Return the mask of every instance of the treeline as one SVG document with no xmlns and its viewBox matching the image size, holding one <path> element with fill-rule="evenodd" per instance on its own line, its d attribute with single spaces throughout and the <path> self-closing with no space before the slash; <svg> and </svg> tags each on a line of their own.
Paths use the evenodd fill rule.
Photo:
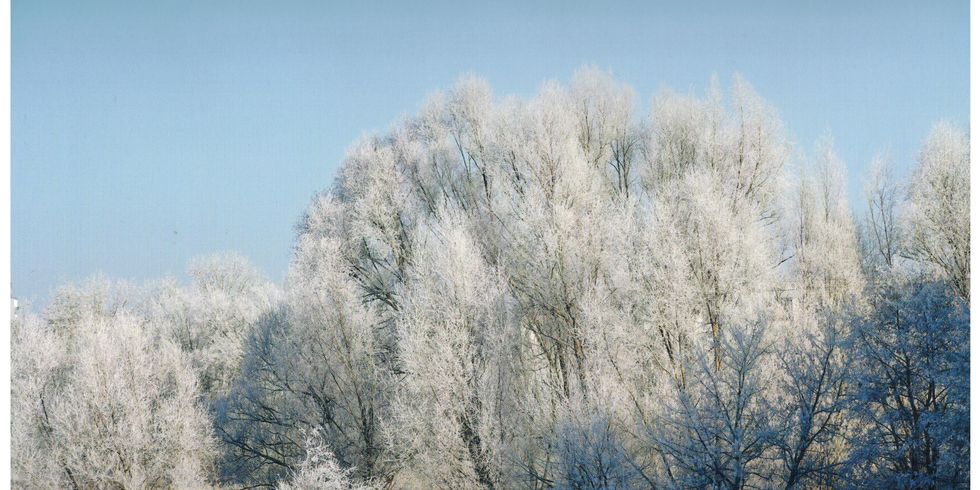
<svg viewBox="0 0 980 490">
<path fill-rule="evenodd" d="M 637 114 L 633 91 L 601 70 L 585 67 L 565 87 L 549 81 L 534 98 L 496 98 L 483 80 L 464 76 L 447 92 L 438 92 L 384 134 L 367 135 L 351 146 L 334 185 L 314 198 L 297 227 L 292 263 L 282 285 L 270 284 L 239 256 L 216 256 L 191 263 L 191 286 L 166 280 L 137 288 L 98 276 L 83 286 L 63 286 L 43 314 L 23 314 L 12 324 L 12 483 L 23 488 L 361 488 L 534 489 L 967 488 L 969 484 L 969 134 L 948 123 L 938 123 L 922 144 L 907 182 L 894 178 L 887 154 L 875 159 L 863 190 L 868 208 L 855 219 L 845 194 L 845 171 L 828 134 L 817 142 L 811 155 L 794 149 L 775 110 L 737 75 L 725 96 L 715 79 L 702 98 L 665 90 L 654 97 L 647 118 Z"/>
</svg>

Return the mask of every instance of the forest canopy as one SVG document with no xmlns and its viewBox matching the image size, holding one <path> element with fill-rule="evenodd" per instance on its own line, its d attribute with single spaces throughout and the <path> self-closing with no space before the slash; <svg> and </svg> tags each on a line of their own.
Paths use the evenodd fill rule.
<svg viewBox="0 0 980 490">
<path fill-rule="evenodd" d="M 794 147 L 775 109 L 737 74 L 726 91 L 715 78 L 702 96 L 659 91 L 643 116 L 633 89 L 595 67 L 582 67 L 567 85 L 546 81 L 534 97 L 496 97 L 485 80 L 465 74 L 447 91 L 437 91 L 385 133 L 368 133 L 350 146 L 334 184 L 315 196 L 296 227 L 292 261 L 282 284 L 269 283 L 241 256 L 226 253 L 193 261 L 189 286 L 167 279 L 138 286 L 99 276 L 80 286 L 64 285 L 43 313 L 22 312 L 12 321 L 12 485 L 27 488 L 355 488 L 530 489 L 969 488 L 969 327 L 970 321 L 969 132 L 949 122 L 938 122 L 923 142 L 908 180 L 896 179 L 887 156 L 877 156 L 863 186 L 866 208 L 854 213 L 846 196 L 846 171 L 828 132 L 807 152 Z"/>
</svg>

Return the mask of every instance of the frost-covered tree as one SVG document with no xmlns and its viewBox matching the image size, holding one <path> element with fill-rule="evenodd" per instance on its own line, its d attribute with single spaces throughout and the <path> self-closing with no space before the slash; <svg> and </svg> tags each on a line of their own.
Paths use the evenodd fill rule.
<svg viewBox="0 0 980 490">
<path fill-rule="evenodd" d="M 418 294 L 423 284 L 431 284 L 431 267 L 420 262 L 426 237 L 429 232 L 425 223 L 438 221 L 439 208 L 452 209 L 455 225 L 474 241 L 475 258 L 491 270 L 498 270 L 502 296 L 513 302 L 515 316 L 509 322 L 507 355 L 519 355 L 514 375 L 507 378 L 508 403 L 526 419 L 525 432 L 509 450 L 507 457 L 521 459 L 510 467 L 525 467 L 529 473 L 543 472 L 527 459 L 546 458 L 538 439 L 527 434 L 552 432 L 556 420 L 550 413 L 567 397 L 584 395 L 589 390 L 582 302 L 599 283 L 604 242 L 610 234 L 603 222 L 604 208 L 616 193 L 607 176 L 608 168 L 618 165 L 623 172 L 638 154 L 629 138 L 636 136 L 629 99 L 620 96 L 624 89 L 603 76 L 585 72 L 574 94 L 555 83 L 544 84 L 537 97 L 528 101 L 511 98 L 497 105 L 486 83 L 474 77 L 463 77 L 447 94 L 434 94 L 418 113 L 388 135 L 369 138 L 353 147 L 333 193 L 344 206 L 347 224 L 342 233 L 344 256 L 366 300 L 378 303 L 382 334 L 378 345 L 391 372 L 400 375 L 407 337 L 401 335 L 418 317 L 404 309 L 404 301 Z M 589 86 L 606 94 L 615 104 L 590 105 Z M 576 112 L 575 96 L 582 100 L 584 111 Z M 595 140 L 582 135 L 595 129 Z M 625 107 L 614 118 L 613 107 Z M 622 186 L 631 182 L 624 172 Z M 592 165 L 585 155 L 594 152 Z"/>
<path fill-rule="evenodd" d="M 12 486 L 25 485 L 29 482 L 39 488 L 69 488 L 74 476 L 64 457 L 59 456 L 64 450 L 52 433 L 52 421 L 45 406 L 68 384 L 66 378 L 66 366 L 68 362 L 68 345 L 43 318 L 28 310 L 21 310 L 11 326 L 11 451 L 10 456 L 11 480 Z"/>
<path fill-rule="evenodd" d="M 359 478 L 371 478 L 380 475 L 379 458 L 383 449 L 379 420 L 386 400 L 383 390 L 385 380 L 377 340 L 381 327 L 376 304 L 363 299 L 364 294 L 350 272 L 353 268 L 345 256 L 343 229 L 346 225 L 343 205 L 330 195 L 321 195 L 314 200 L 301 223 L 292 265 L 284 285 L 284 305 L 258 322 L 247 343 L 247 359 L 234 389 L 219 405 L 218 428 L 222 439 L 230 448 L 224 466 L 224 478 L 230 481 L 270 485 L 297 466 L 302 451 L 303 431 L 316 431 L 331 447 L 336 462 L 344 468 L 356 468 Z"/>
<path fill-rule="evenodd" d="M 947 124 L 938 124 L 922 147 L 911 181 L 901 193 L 884 157 L 878 158 L 864 191 L 870 207 L 859 242 L 844 188 L 844 169 L 828 135 L 817 142 L 814 157 L 801 163 L 798 184 L 783 177 L 796 158 L 776 111 L 738 74 L 724 93 L 715 77 L 703 97 L 664 90 L 653 98 L 648 119 L 639 121 L 632 89 L 596 67 L 582 67 L 567 85 L 548 80 L 530 97 L 496 97 L 486 81 L 466 74 L 383 133 L 368 133 L 351 145 L 335 182 L 313 199 L 296 228 L 292 260 L 281 290 L 267 282 L 239 255 L 214 256 L 192 262 L 188 287 L 167 279 L 144 290 L 97 280 L 84 288 L 64 287 L 41 317 L 25 313 L 12 324 L 12 484 L 48 488 L 180 487 L 315 488 L 579 489 L 584 488 L 963 488 L 968 482 L 969 135 Z"/>
<path fill-rule="evenodd" d="M 779 464 L 774 482 L 784 489 L 804 488 L 841 488 L 846 480 L 841 477 L 848 457 L 848 398 L 850 394 L 852 353 L 847 343 L 848 326 L 851 316 L 847 309 L 817 312 L 811 309 L 794 312 L 792 327 L 788 329 L 776 351 L 777 384 L 773 393 L 778 402 L 773 404 L 777 415 L 773 417 Z"/>
<path fill-rule="evenodd" d="M 673 236 L 666 240 L 667 246 L 677 247 L 677 262 L 662 264 L 664 268 L 681 267 L 674 277 L 685 280 L 678 289 L 693 303 L 676 302 L 678 309 L 693 310 L 717 344 L 721 339 L 724 317 L 737 321 L 774 299 L 777 231 L 773 226 L 780 214 L 778 198 L 783 180 L 782 169 L 789 155 L 790 147 L 775 111 L 761 99 L 741 77 L 735 76 L 731 90 L 729 110 L 715 78 L 705 100 L 679 96 L 667 90 L 653 100 L 652 133 L 643 182 L 650 199 L 660 202 L 660 213 Z M 721 357 L 716 355 L 715 364 L 720 367 Z M 683 330 L 673 335 L 684 335 Z"/>
<path fill-rule="evenodd" d="M 496 272 L 489 268 L 457 218 L 441 213 L 430 229 L 416 239 L 420 252 L 412 289 L 404 298 L 404 309 L 398 325 L 400 378 L 395 388 L 388 431 L 394 453 L 400 456 L 397 464 L 413 478 L 428 482 L 422 486 L 444 488 L 500 488 L 503 469 L 504 439 L 512 437 L 514 418 L 504 416 L 514 412 L 508 387 L 516 375 L 508 347 L 514 345 L 515 331 L 510 319 L 505 291 Z"/>
<path fill-rule="evenodd" d="M 782 169 L 790 155 L 791 147 L 775 109 L 763 100 L 741 76 L 734 75 L 727 106 L 718 81 L 715 77 L 704 99 L 678 95 L 667 89 L 654 98 L 652 108 L 651 138 L 643 181 L 648 192 L 655 192 L 693 170 L 709 169 L 717 173 L 726 186 L 723 195 L 733 208 L 751 204 L 756 215 L 766 223 L 772 223 L 778 216 L 778 195 L 783 184 Z"/>
<path fill-rule="evenodd" d="M 263 315 L 256 323 L 246 341 L 245 354 L 240 373 L 228 395 L 216 402 L 214 425 L 223 450 L 219 464 L 218 480 L 226 484 L 253 487 L 272 487 L 280 480 L 286 477 L 302 457 L 302 430 L 306 427 L 303 422 L 306 412 L 301 402 L 277 383 L 277 347 L 288 330 L 288 314 L 284 308 L 277 308 Z"/>
<path fill-rule="evenodd" d="M 604 490 L 636 488 L 645 483 L 639 471 L 617 433 L 616 424 L 608 417 L 597 415 L 583 417 L 581 413 L 571 413 L 562 421 L 556 434 L 555 450 L 558 463 L 554 488 L 564 490 Z"/>
<path fill-rule="evenodd" d="M 575 116 L 567 110 L 569 94 L 555 83 L 543 86 L 538 98 L 525 108 L 523 123 L 531 130 L 525 133 L 527 140 L 516 145 L 521 170 L 509 174 L 502 192 L 512 204 L 501 215 L 510 245 L 501 251 L 502 262 L 512 290 L 523 310 L 527 326 L 547 361 L 551 379 L 560 397 L 576 396 L 586 391 L 585 354 L 582 333 L 580 301 L 597 282 L 601 257 L 599 253 L 605 236 L 602 217 L 605 200 L 602 173 L 588 163 L 578 142 Z"/>
<path fill-rule="evenodd" d="M 680 248 L 679 254 L 682 260 L 679 264 L 667 264 L 668 267 L 682 267 L 682 286 L 693 300 L 693 308 L 698 316 L 698 324 L 704 325 L 712 340 L 716 367 L 721 365 L 720 345 L 725 323 L 737 323 L 750 319 L 754 312 L 770 304 L 773 300 L 775 256 L 767 243 L 766 233 L 753 213 L 742 209 L 733 209 L 717 198 L 725 186 L 717 174 L 707 172 L 703 174 L 691 174 L 684 180 L 676 183 L 677 194 L 664 193 L 670 202 L 670 217 L 671 241 Z M 704 329 L 693 328 L 695 335 L 704 335 Z"/>
<path fill-rule="evenodd" d="M 846 195 L 846 176 L 843 163 L 837 156 L 833 148 L 833 141 L 828 133 L 818 140 L 815 149 L 816 156 L 812 165 L 804 163 L 797 192 L 794 229 L 796 276 L 805 303 L 818 308 L 837 308 L 857 298 L 864 287 L 864 280 L 861 274 L 858 241 L 854 221 Z"/>
<path fill-rule="evenodd" d="M 307 437 L 304 443 L 305 456 L 289 479 L 280 480 L 276 487 L 277 490 L 374 490 L 376 486 L 358 484 L 350 477 L 354 469 L 344 469 L 339 466 L 329 445 L 315 429 Z"/>
<path fill-rule="evenodd" d="M 866 253 L 869 257 L 869 265 L 871 269 L 883 267 L 888 268 L 892 267 L 897 257 L 903 253 L 905 231 L 900 218 L 901 191 L 893 175 L 893 164 L 887 153 L 878 153 L 871 163 L 870 174 L 863 184 L 863 196 L 868 205 L 868 212 L 865 218 L 864 233 L 868 249 Z"/>
<path fill-rule="evenodd" d="M 630 434 L 623 453 L 638 466 L 651 464 L 631 423 L 648 424 L 662 408 L 656 399 L 669 378 L 681 380 L 690 364 L 691 345 L 708 339 L 720 370 L 723 324 L 735 324 L 774 304 L 778 197 L 789 146 L 775 113 L 738 77 L 733 84 L 730 109 L 724 105 L 716 85 L 708 102 L 694 101 L 678 118 L 668 118 L 673 102 L 666 99 L 654 116 L 649 140 L 632 116 L 631 93 L 594 68 L 578 71 L 569 90 L 549 81 L 532 100 L 510 98 L 497 105 L 484 81 L 464 76 L 448 94 L 434 94 L 415 116 L 387 136 L 373 139 L 371 154 L 397 169 L 402 217 L 413 257 L 394 291 L 399 300 L 390 317 L 398 328 L 399 360 L 418 357 L 411 325 L 445 325 L 433 312 L 453 311 L 451 307 L 435 307 L 443 295 L 421 292 L 444 283 L 447 274 L 435 274 L 422 258 L 436 241 L 422 222 L 439 222 L 439 209 L 453 210 L 455 227 L 463 230 L 475 246 L 477 261 L 496 271 L 503 297 L 513 301 L 513 329 L 505 351 L 516 353 L 514 375 L 504 378 L 505 392 L 521 431 L 509 434 L 503 457 L 524 474 L 512 476 L 530 487 L 553 484 L 561 470 L 552 457 L 559 443 L 542 435 L 554 433 L 562 421 L 557 413 L 594 413 L 598 406 L 615 405 L 608 415 L 620 434 Z M 450 425 L 435 447 L 447 452 L 442 463 L 457 461 L 456 466 L 422 465 L 423 469 L 460 476 L 477 460 L 459 448 L 456 425 Z M 433 407 L 465 407 L 441 391 L 409 387 L 441 378 L 428 364 L 421 379 L 406 368 L 404 388 Z M 691 160 L 681 160 L 668 149 L 688 145 L 695 149 Z M 451 392 L 467 378 L 466 373 L 436 383 Z M 632 166 L 642 158 L 651 159 L 638 182 Z M 692 141 L 670 139 L 683 132 L 676 128 L 692 128 Z M 432 418 L 410 416 L 400 424 L 409 425 Z M 456 330 L 432 327 L 436 339 Z M 402 442 L 392 457 L 416 446 Z M 470 357 L 452 349 L 449 359 Z M 395 419 L 411 410 L 392 410 Z"/>
<path fill-rule="evenodd" d="M 652 435 L 655 450 L 663 460 L 662 477 L 668 487 L 688 489 L 712 488 L 738 490 L 759 487 L 775 478 L 772 466 L 767 462 L 773 458 L 778 435 L 775 425 L 769 392 L 775 378 L 770 342 L 765 340 L 763 319 L 753 323 L 734 326 L 724 332 L 719 346 L 721 350 L 721 366 L 716 365 L 712 356 L 704 348 L 694 359 L 685 384 L 676 383 L 669 407 L 654 429 Z"/>
<path fill-rule="evenodd" d="M 379 420 L 387 402 L 384 394 L 387 372 L 379 347 L 384 334 L 377 305 L 364 301 L 350 273 L 351 267 L 344 259 L 345 243 L 339 239 L 344 226 L 344 208 L 325 195 L 320 196 L 304 218 L 295 250 L 295 258 L 286 281 L 287 300 L 290 307 L 290 330 L 280 354 L 283 380 L 293 380 L 295 388 L 306 395 L 312 412 L 317 413 L 319 429 L 329 442 L 342 465 L 357 467 L 361 477 L 373 477 L 379 474 L 376 465 L 382 450 Z"/>
<path fill-rule="evenodd" d="M 400 162 L 391 145 L 376 135 L 364 137 L 348 149 L 344 164 L 340 170 L 334 190 L 336 198 L 345 205 L 346 221 L 344 238 L 351 241 L 343 249 L 346 261 L 354 270 L 352 275 L 361 285 L 362 290 L 369 300 L 379 302 L 387 309 L 393 311 L 398 310 L 398 291 L 412 263 L 413 257 L 412 231 L 418 214 L 417 203 L 405 184 L 405 175 L 401 169 Z"/>
<path fill-rule="evenodd" d="M 628 196 L 634 179 L 633 170 L 634 164 L 639 160 L 644 142 L 642 129 L 635 120 L 634 93 L 633 88 L 615 81 L 610 72 L 604 72 L 593 66 L 580 68 L 573 76 L 569 87 L 573 110 L 578 122 L 578 139 L 587 162 L 595 168 L 602 170 L 609 175 L 613 189 Z"/>
<path fill-rule="evenodd" d="M 938 267 L 950 280 L 953 286 L 963 299 L 969 299 L 970 291 L 970 151 L 969 134 L 965 131 L 946 121 L 935 125 L 920 148 L 915 166 L 910 175 L 908 191 L 908 208 L 909 246 L 912 257 Z"/>
<path fill-rule="evenodd" d="M 149 300 L 149 315 L 182 350 L 188 354 L 199 377 L 200 386 L 208 401 L 212 403 L 227 393 L 240 368 L 244 342 L 253 324 L 277 301 L 278 291 L 274 285 L 262 279 L 257 269 L 239 254 L 218 254 L 191 260 L 187 271 L 193 280 L 189 287 L 183 287 L 172 279 L 163 280 L 154 289 Z"/>
<path fill-rule="evenodd" d="M 197 376 L 178 345 L 133 308 L 129 290 L 98 276 L 80 289 L 66 285 L 52 303 L 46 324 L 30 319 L 18 327 L 12 341 L 12 394 L 16 411 L 13 421 L 13 479 L 21 484 L 46 488 L 202 488 L 210 481 L 214 444 L 206 409 L 201 405 Z"/>
<path fill-rule="evenodd" d="M 964 488 L 969 487 L 969 308 L 949 282 L 913 275 L 894 273 L 877 286 L 869 314 L 853 324 L 852 343 L 856 365 L 853 396 L 854 412 L 861 424 L 849 442 L 852 452 L 850 479 L 857 488 L 906 488 L 913 489 Z"/>
</svg>

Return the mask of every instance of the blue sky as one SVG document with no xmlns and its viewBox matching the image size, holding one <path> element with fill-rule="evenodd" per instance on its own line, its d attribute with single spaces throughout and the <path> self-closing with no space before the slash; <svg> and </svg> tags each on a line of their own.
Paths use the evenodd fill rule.
<svg viewBox="0 0 980 490">
<path fill-rule="evenodd" d="M 778 110 L 798 149 L 811 154 L 815 140 L 829 128 L 849 172 L 852 204 L 860 215 L 859 183 L 873 154 L 890 144 L 898 175 L 904 178 L 917 148 L 934 122 L 947 118 L 965 127 L 969 122 L 969 3 L 965 1 L 811 2 L 514 2 L 497 5 L 457 2 L 93 2 L 14 0 L 11 6 L 11 276 L 13 294 L 43 307 L 60 282 L 81 282 L 96 272 L 140 282 L 171 274 L 182 280 L 189 259 L 214 252 L 240 251 L 270 279 L 280 281 L 288 265 L 294 225 L 314 193 L 329 186 L 349 144 L 366 131 L 383 131 L 401 116 L 412 113 L 432 90 L 449 87 L 460 74 L 472 72 L 487 79 L 499 97 L 512 93 L 532 95 L 545 79 L 566 82 L 582 64 L 594 64 L 634 87 L 645 114 L 652 96 L 664 86 L 701 95 L 715 73 L 725 88 L 738 71 Z"/>
</svg>

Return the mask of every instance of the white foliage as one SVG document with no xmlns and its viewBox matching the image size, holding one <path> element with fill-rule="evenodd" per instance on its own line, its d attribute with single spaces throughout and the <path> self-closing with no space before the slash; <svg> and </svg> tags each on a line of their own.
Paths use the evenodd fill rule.
<svg viewBox="0 0 980 490">
<path fill-rule="evenodd" d="M 585 413 L 571 413 L 559 424 L 556 436 L 555 451 L 559 461 L 554 488 L 562 490 L 607 490 L 636 488 L 641 482 L 634 463 L 630 459 L 618 436 L 615 426 L 609 418 L 599 415 L 589 416 Z"/>
<path fill-rule="evenodd" d="M 900 220 L 902 201 L 900 190 L 893 176 L 893 168 L 891 158 L 886 153 L 880 153 L 871 161 L 870 174 L 862 188 L 864 198 L 868 204 L 868 213 L 866 217 L 865 232 L 870 264 L 870 268 L 883 267 L 891 268 L 899 254 L 904 252 L 907 231 Z"/>
<path fill-rule="evenodd" d="M 306 455 L 289 481 L 281 481 L 276 485 L 277 490 L 371 490 L 377 488 L 369 485 L 362 485 L 355 483 L 351 477 L 352 469 L 344 470 L 338 465 L 328 444 L 318 432 L 313 431 L 307 436 L 304 446 Z"/>
<path fill-rule="evenodd" d="M 194 281 L 189 287 L 182 287 L 172 279 L 162 281 L 155 288 L 149 306 L 149 313 L 153 321 L 160 324 L 162 330 L 187 353 L 199 375 L 201 387 L 210 403 L 227 394 L 238 373 L 242 359 L 244 341 L 252 326 L 265 311 L 269 310 L 278 299 L 279 293 L 274 285 L 262 279 L 257 269 L 239 254 L 217 254 L 195 259 L 188 265 L 188 272 Z"/>
<path fill-rule="evenodd" d="M 789 156 L 791 147 L 775 109 L 764 101 L 741 76 L 735 74 L 730 92 L 730 108 L 726 108 L 717 78 L 713 78 L 705 99 L 700 100 L 692 96 L 679 96 L 667 89 L 654 98 L 651 111 L 652 120 L 648 164 L 644 172 L 644 185 L 648 192 L 658 193 L 672 182 L 692 171 L 709 170 L 717 174 L 725 185 L 723 194 L 732 206 L 740 206 L 744 202 L 754 207 L 760 218 L 769 224 L 778 218 L 778 194 L 782 184 L 781 170 Z"/>
<path fill-rule="evenodd" d="M 733 325 L 720 338 L 721 363 L 712 362 L 712 356 L 702 355 L 695 357 L 687 378 L 676 383 L 674 394 L 667 402 L 669 409 L 658 421 L 653 432 L 656 450 L 663 457 L 665 478 L 671 488 L 708 488 L 731 489 L 757 488 L 773 478 L 772 468 L 767 461 L 771 459 L 778 435 L 774 427 L 770 390 L 775 380 L 771 344 L 765 340 L 764 325 L 761 321 L 753 324 Z"/>
<path fill-rule="evenodd" d="M 380 435 L 377 431 L 377 419 L 383 406 L 378 339 L 381 319 L 373 303 L 365 303 L 357 285 L 349 275 L 349 262 L 345 261 L 341 231 L 344 224 L 343 207 L 329 196 L 319 197 L 307 216 L 304 232 L 298 238 L 293 262 L 285 286 L 287 302 L 291 306 L 288 331 L 276 347 L 274 370 L 283 390 L 291 391 L 310 410 L 306 420 L 315 427 L 320 425 L 323 434 L 341 454 L 346 464 L 360 467 L 370 477 L 381 449 Z"/>
<path fill-rule="evenodd" d="M 778 474 L 780 485 L 786 488 L 809 488 L 815 486 L 842 487 L 845 481 L 841 476 L 848 457 L 847 439 L 853 415 L 848 409 L 853 353 L 848 344 L 850 313 L 840 311 L 820 314 L 809 308 L 794 313 L 792 328 L 785 330 L 785 337 L 778 341 L 776 353 L 778 370 L 776 395 L 773 406 L 778 415 L 773 418 L 779 434 L 776 444 L 782 466 Z"/>
<path fill-rule="evenodd" d="M 910 227 L 910 244 L 912 255 L 939 268 L 951 281 L 963 299 L 969 298 L 970 288 L 970 147 L 968 132 L 947 122 L 943 122 L 935 125 L 921 147 L 917 156 L 917 162 L 910 176 L 908 191 L 909 204 L 907 217 Z"/>
<path fill-rule="evenodd" d="M 54 301 L 59 319 L 71 318 L 70 324 L 30 325 L 31 331 L 14 340 L 13 351 L 19 352 L 13 373 L 15 397 L 26 412 L 14 419 L 26 424 L 19 428 L 29 438 L 24 444 L 38 459 L 14 464 L 27 478 L 39 468 L 56 471 L 42 479 L 62 487 L 183 488 L 203 488 L 209 478 L 214 445 L 206 412 L 199 403 L 198 378 L 176 344 L 156 332 L 153 325 L 131 309 L 118 304 L 107 309 L 103 299 L 117 294 L 109 282 L 98 278 L 81 290 L 66 288 L 67 297 Z M 35 339 L 51 347 L 41 352 L 21 342 Z M 63 309 L 72 302 L 76 305 L 70 315 Z"/>
<path fill-rule="evenodd" d="M 420 253 L 409 293 L 404 299 L 404 308 L 398 324 L 399 364 L 405 374 L 396 390 L 389 430 L 391 441 L 405 469 L 440 488 L 472 488 L 496 483 L 500 477 L 499 448 L 494 445 L 503 427 L 497 405 L 500 399 L 501 367 L 497 364 L 506 358 L 499 345 L 507 316 L 500 287 L 457 218 L 441 214 L 430 232 L 419 236 Z"/>
<path fill-rule="evenodd" d="M 322 194 L 313 201 L 302 221 L 294 252 L 294 259 L 285 280 L 282 306 L 263 315 L 252 331 L 247 342 L 247 359 L 232 391 L 218 406 L 218 427 L 228 450 L 225 457 L 224 478 L 239 484 L 271 484 L 300 461 L 303 430 L 314 430 L 331 446 L 336 462 L 345 468 L 356 467 L 361 478 L 371 478 L 378 472 L 383 448 L 379 425 L 386 401 L 383 391 L 385 384 L 382 318 L 378 315 L 379 303 L 365 299 L 366 294 L 350 272 L 355 267 L 346 232 L 351 223 L 345 218 L 346 206 L 331 194 Z"/>
<path fill-rule="evenodd" d="M 854 390 L 851 395 L 858 425 L 851 438 L 852 455 L 850 479 L 871 488 L 967 488 L 969 484 L 969 318 L 969 308 L 949 282 L 922 276 L 893 273 L 885 277 L 876 289 L 870 314 L 856 322 L 851 336 L 857 370 L 853 374 Z"/>
<path fill-rule="evenodd" d="M 643 143 L 641 133 L 634 119 L 634 91 L 630 86 L 616 82 L 610 72 L 603 72 L 594 66 L 580 68 L 573 76 L 569 87 L 573 105 L 573 112 L 577 115 L 579 130 L 578 138 L 587 162 L 595 168 L 608 172 L 613 189 L 628 195 L 634 178 L 632 171 L 634 161 L 638 161 Z"/>
<path fill-rule="evenodd" d="M 853 216 L 846 198 L 844 168 L 829 136 L 818 141 L 812 162 L 804 162 L 798 185 L 787 185 L 783 172 L 792 150 L 776 110 L 736 74 L 726 95 L 715 77 L 702 98 L 663 90 L 653 99 L 649 121 L 637 121 L 633 89 L 594 67 L 582 67 L 567 86 L 546 81 L 532 97 L 496 99 L 487 81 L 466 74 L 383 134 L 368 134 L 350 146 L 334 186 L 315 197 L 298 224 L 292 262 L 280 293 L 238 255 L 213 256 L 190 264 L 194 285 L 159 282 L 149 294 L 99 277 L 83 288 L 64 287 L 41 319 L 26 313 L 12 325 L 12 483 L 43 488 L 196 488 L 211 483 L 296 489 L 441 488 L 449 489 L 558 488 L 798 488 L 961 486 L 968 481 L 968 379 L 969 215 L 969 134 L 948 124 L 938 124 L 922 146 L 904 207 L 882 158 L 865 189 L 871 212 L 863 235 L 865 284 Z M 215 468 L 212 426 L 224 444 Z M 912 273 L 931 268 L 940 274 L 923 280 Z M 912 401 L 924 409 L 917 418 L 904 408 Z M 902 254 L 913 259 L 915 268 L 893 262 Z"/>
<path fill-rule="evenodd" d="M 796 276 L 805 298 L 811 304 L 823 307 L 838 307 L 859 297 L 865 284 L 861 272 L 857 236 L 853 218 L 846 196 L 846 176 L 843 164 L 834 151 L 832 138 L 827 134 L 817 141 L 815 163 L 804 166 L 799 184 L 795 224 Z"/>
<path fill-rule="evenodd" d="M 38 316 L 29 311 L 21 311 L 11 327 L 11 481 L 14 486 L 25 485 L 29 482 L 37 488 L 64 488 L 67 483 L 68 476 L 59 455 L 63 450 L 52 436 L 50 418 L 47 414 L 42 401 L 48 396 L 47 404 L 51 403 L 51 394 L 61 390 L 66 384 L 63 367 L 68 364 L 68 345 Z"/>
</svg>

